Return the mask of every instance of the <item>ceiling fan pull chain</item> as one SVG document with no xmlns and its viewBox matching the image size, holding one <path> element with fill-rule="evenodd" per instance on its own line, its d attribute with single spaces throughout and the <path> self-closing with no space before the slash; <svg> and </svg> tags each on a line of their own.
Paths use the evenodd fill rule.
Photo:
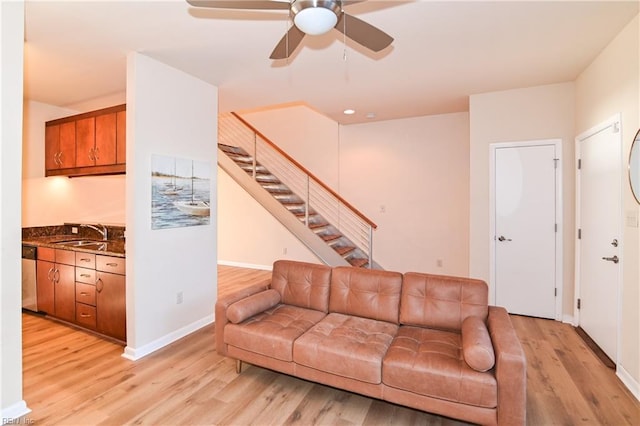
<svg viewBox="0 0 640 426">
<path fill-rule="evenodd" d="M 343 25 L 343 61 L 347 61 L 347 57 L 346 38 L 346 27 L 347 15 L 344 14 L 344 11 L 342 11 Z"/>
</svg>

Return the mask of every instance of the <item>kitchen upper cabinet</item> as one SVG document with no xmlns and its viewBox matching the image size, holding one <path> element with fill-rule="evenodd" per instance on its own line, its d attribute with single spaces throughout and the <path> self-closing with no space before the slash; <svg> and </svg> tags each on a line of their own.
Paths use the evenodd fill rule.
<svg viewBox="0 0 640 426">
<path fill-rule="evenodd" d="M 76 122 L 66 122 L 45 127 L 45 166 L 47 171 L 51 170 L 53 171 L 61 169 L 76 167 Z"/>
<path fill-rule="evenodd" d="M 126 110 L 116 112 L 116 164 L 126 164 Z"/>
<path fill-rule="evenodd" d="M 95 117 L 81 119 L 76 121 L 76 148 L 77 156 L 76 163 L 78 167 L 94 166 L 95 162 L 93 157 L 93 153 L 95 148 Z"/>
<path fill-rule="evenodd" d="M 116 174 L 126 173 L 126 105 L 117 106 L 63 118 L 47 122 L 45 128 L 46 176 L 62 175 L 73 176 Z"/>
</svg>

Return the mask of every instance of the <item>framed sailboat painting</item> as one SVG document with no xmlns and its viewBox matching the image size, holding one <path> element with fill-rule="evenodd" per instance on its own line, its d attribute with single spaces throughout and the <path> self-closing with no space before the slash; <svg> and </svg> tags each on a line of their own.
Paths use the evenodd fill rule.
<svg viewBox="0 0 640 426">
<path fill-rule="evenodd" d="M 203 225 L 210 225 L 210 186 L 211 164 L 207 162 L 181 158 L 157 155 L 152 155 L 151 173 L 152 191 L 151 222 L 152 229 L 159 229 Z"/>
</svg>

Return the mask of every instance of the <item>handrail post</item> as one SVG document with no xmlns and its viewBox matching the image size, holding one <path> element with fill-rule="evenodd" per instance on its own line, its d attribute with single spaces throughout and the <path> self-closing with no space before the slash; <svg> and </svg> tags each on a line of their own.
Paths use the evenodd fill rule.
<svg viewBox="0 0 640 426">
<path fill-rule="evenodd" d="M 306 178 L 306 187 L 305 218 L 305 224 L 308 228 L 309 226 L 309 213 L 310 193 L 310 178 L 308 174 L 305 174 Z"/>
<path fill-rule="evenodd" d="M 369 225 L 369 244 L 368 257 L 368 261 L 369 269 L 373 269 L 373 227 Z"/>
<path fill-rule="evenodd" d="M 253 179 L 256 180 L 257 154 L 257 135 L 254 131 L 253 136 L 254 136 L 253 145 L 254 143 L 253 149 L 254 153 L 253 154 L 252 173 Z"/>
</svg>

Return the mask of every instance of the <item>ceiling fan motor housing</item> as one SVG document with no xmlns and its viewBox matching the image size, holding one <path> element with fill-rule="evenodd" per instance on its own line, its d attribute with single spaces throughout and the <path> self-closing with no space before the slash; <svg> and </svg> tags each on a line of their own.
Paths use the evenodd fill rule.
<svg viewBox="0 0 640 426">
<path fill-rule="evenodd" d="M 294 22 L 297 27 L 308 35 L 318 35 L 326 33 L 336 25 L 341 9 L 341 1 L 335 0 L 295 0 L 291 5 L 291 12 L 294 16 Z"/>
</svg>

